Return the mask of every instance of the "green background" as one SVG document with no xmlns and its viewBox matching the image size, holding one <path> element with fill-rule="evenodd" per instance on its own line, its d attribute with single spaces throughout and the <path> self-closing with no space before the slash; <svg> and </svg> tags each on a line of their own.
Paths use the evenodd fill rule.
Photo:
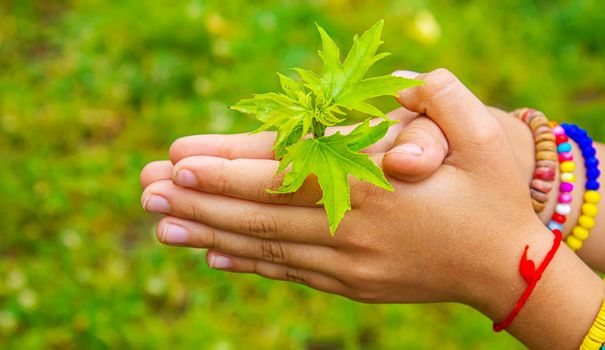
<svg viewBox="0 0 605 350">
<path fill-rule="evenodd" d="M 353 36 L 384 17 L 384 50 L 394 54 L 377 65 L 371 73 L 384 74 L 396 69 L 424 71 L 443 66 L 452 70 L 485 102 L 507 109 L 523 106 L 537 106 L 553 119 L 572 120 L 591 130 L 598 139 L 605 140 L 605 2 L 600 0 L 562 1 L 481 0 L 391 1 L 320 0 L 312 1 L 134 1 L 52 1 L 0 0 L 0 348 L 7 349 L 316 349 L 521 349 L 509 335 L 492 333 L 489 321 L 466 307 L 450 305 L 364 305 L 292 284 L 265 280 L 256 276 L 227 274 L 207 269 L 201 251 L 161 246 L 154 238 L 154 219 L 140 210 L 138 172 L 149 161 L 166 158 L 169 145 L 180 136 L 201 133 L 247 132 L 257 125 L 251 118 L 230 111 L 225 107 L 250 94 L 278 89 L 276 70 L 287 73 L 292 65 L 317 69 L 319 40 L 313 22 L 319 22 L 346 49 Z M 396 108 L 394 100 L 379 100 L 384 109 Z"/>
</svg>

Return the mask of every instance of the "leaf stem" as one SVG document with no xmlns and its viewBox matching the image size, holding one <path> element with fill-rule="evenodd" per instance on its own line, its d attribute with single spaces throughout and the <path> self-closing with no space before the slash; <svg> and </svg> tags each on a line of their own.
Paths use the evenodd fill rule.
<svg viewBox="0 0 605 350">
<path fill-rule="evenodd" d="M 313 118 L 312 125 L 313 132 L 314 138 L 318 138 L 324 136 L 326 128 L 327 127 L 315 118 Z"/>
</svg>

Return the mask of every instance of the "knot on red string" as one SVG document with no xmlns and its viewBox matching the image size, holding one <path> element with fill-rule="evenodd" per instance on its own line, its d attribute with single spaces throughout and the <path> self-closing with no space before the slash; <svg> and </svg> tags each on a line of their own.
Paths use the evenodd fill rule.
<svg viewBox="0 0 605 350">
<path fill-rule="evenodd" d="M 493 326 L 494 331 L 499 332 L 507 328 L 527 301 L 534 288 L 548 265 L 552 260 L 560 245 L 562 240 L 562 235 L 561 230 L 551 230 L 554 235 L 553 245 L 538 268 L 532 260 L 527 258 L 527 252 L 530 246 L 526 244 L 519 266 L 519 271 L 523 278 L 528 284 L 524 292 L 519 299 L 512 312 L 507 316 L 505 320 L 500 323 L 494 323 Z"/>
<path fill-rule="evenodd" d="M 527 252 L 529 247 L 527 244 L 526 246 L 519 265 L 519 271 L 521 275 L 527 283 L 531 283 L 531 282 L 539 280 L 541 277 L 541 273 L 536 270 L 535 264 L 533 260 L 527 258 Z"/>
</svg>

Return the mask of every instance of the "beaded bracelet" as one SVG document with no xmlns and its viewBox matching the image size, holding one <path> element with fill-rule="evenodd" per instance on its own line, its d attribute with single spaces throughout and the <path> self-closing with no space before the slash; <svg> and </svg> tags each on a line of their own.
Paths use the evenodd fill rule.
<svg viewBox="0 0 605 350">
<path fill-rule="evenodd" d="M 589 330 L 582 343 L 579 350 L 596 350 L 600 349 L 602 350 L 605 346 L 605 301 L 604 301 L 598 314 L 592 326 Z"/>
<path fill-rule="evenodd" d="M 561 173 L 560 178 L 561 182 L 559 188 L 560 193 L 558 198 L 558 202 L 553 215 L 547 226 L 551 231 L 556 229 L 563 232 L 563 226 L 567 220 L 567 217 L 572 211 L 571 203 L 573 199 L 572 194 L 574 189 L 575 177 L 573 172 L 575 168 L 574 158 L 572 152 L 572 146 L 564 129 L 555 122 L 551 122 L 552 131 L 556 138 L 557 152 L 559 156 L 559 160 Z"/>
<path fill-rule="evenodd" d="M 582 206 L 582 214 L 579 219 L 577 224 L 572 231 L 572 234 L 567 237 L 566 242 L 569 247 L 574 251 L 581 249 L 585 240 L 590 236 L 590 231 L 595 225 L 595 218 L 599 212 L 597 206 L 600 201 L 601 197 L 598 191 L 600 187 L 599 178 L 601 174 L 599 167 L 599 161 L 596 157 L 596 149 L 594 148 L 593 141 L 588 135 L 586 131 L 575 125 L 569 124 L 562 124 L 561 126 L 570 138 L 576 142 L 581 150 L 583 155 L 586 172 L 586 181 L 584 197 L 584 203 Z"/>
<path fill-rule="evenodd" d="M 557 147 L 555 143 L 555 137 L 551 132 L 551 128 L 549 125 L 548 120 L 543 113 L 533 109 L 525 108 L 513 111 L 512 115 L 526 123 L 530 128 L 533 133 L 535 141 L 536 159 L 536 166 L 530 188 L 534 212 L 539 213 L 543 211 L 548 201 L 548 195 L 552 189 L 556 174 L 556 170 L 558 158 L 557 153 Z"/>
</svg>

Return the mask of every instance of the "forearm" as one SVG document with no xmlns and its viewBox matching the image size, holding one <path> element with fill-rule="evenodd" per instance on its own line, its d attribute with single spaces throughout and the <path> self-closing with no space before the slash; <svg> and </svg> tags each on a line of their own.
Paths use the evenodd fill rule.
<svg viewBox="0 0 605 350">
<path fill-rule="evenodd" d="M 496 115 L 506 131 L 511 142 L 520 167 L 527 182 L 531 182 L 535 166 L 534 149 L 534 139 L 527 125 L 508 114 L 496 109 L 491 110 Z M 601 202 L 599 214 L 596 219 L 596 226 L 592 229 L 590 238 L 584 242 L 583 248 L 578 252 L 580 257 L 591 267 L 605 273 L 605 205 Z M 576 185 L 573 192 L 572 212 L 564 226 L 564 238 L 568 235 L 576 224 L 581 213 L 581 207 L 583 203 L 584 185 L 586 181 L 584 165 L 582 154 L 576 144 L 571 141 L 574 146 L 573 152 L 576 165 Z M 540 215 L 540 219 L 545 223 L 549 221 L 554 212 L 558 196 L 553 192 L 545 209 Z M 605 154 L 605 145 L 595 143 L 598 154 Z M 559 178 L 557 177 L 555 183 L 555 192 L 559 185 Z M 601 195 L 605 197 L 605 186 L 600 189 Z"/>
<path fill-rule="evenodd" d="M 562 245 L 519 314 L 507 330 L 514 336 L 531 349 L 577 349 L 592 324 L 605 297 L 605 285 L 595 273 L 590 270 L 578 257 Z M 553 235 L 545 228 L 538 228 L 532 232 L 527 232 L 521 235 L 522 239 L 512 240 L 512 244 L 503 245 L 503 253 L 496 262 L 492 275 L 498 280 L 491 281 L 491 287 L 481 288 L 488 295 L 483 306 L 476 307 L 493 320 L 499 322 L 509 314 L 527 285 L 518 272 L 519 259 L 526 243 L 530 246 L 528 255 L 538 266 L 548 250 L 552 247 Z"/>
</svg>

